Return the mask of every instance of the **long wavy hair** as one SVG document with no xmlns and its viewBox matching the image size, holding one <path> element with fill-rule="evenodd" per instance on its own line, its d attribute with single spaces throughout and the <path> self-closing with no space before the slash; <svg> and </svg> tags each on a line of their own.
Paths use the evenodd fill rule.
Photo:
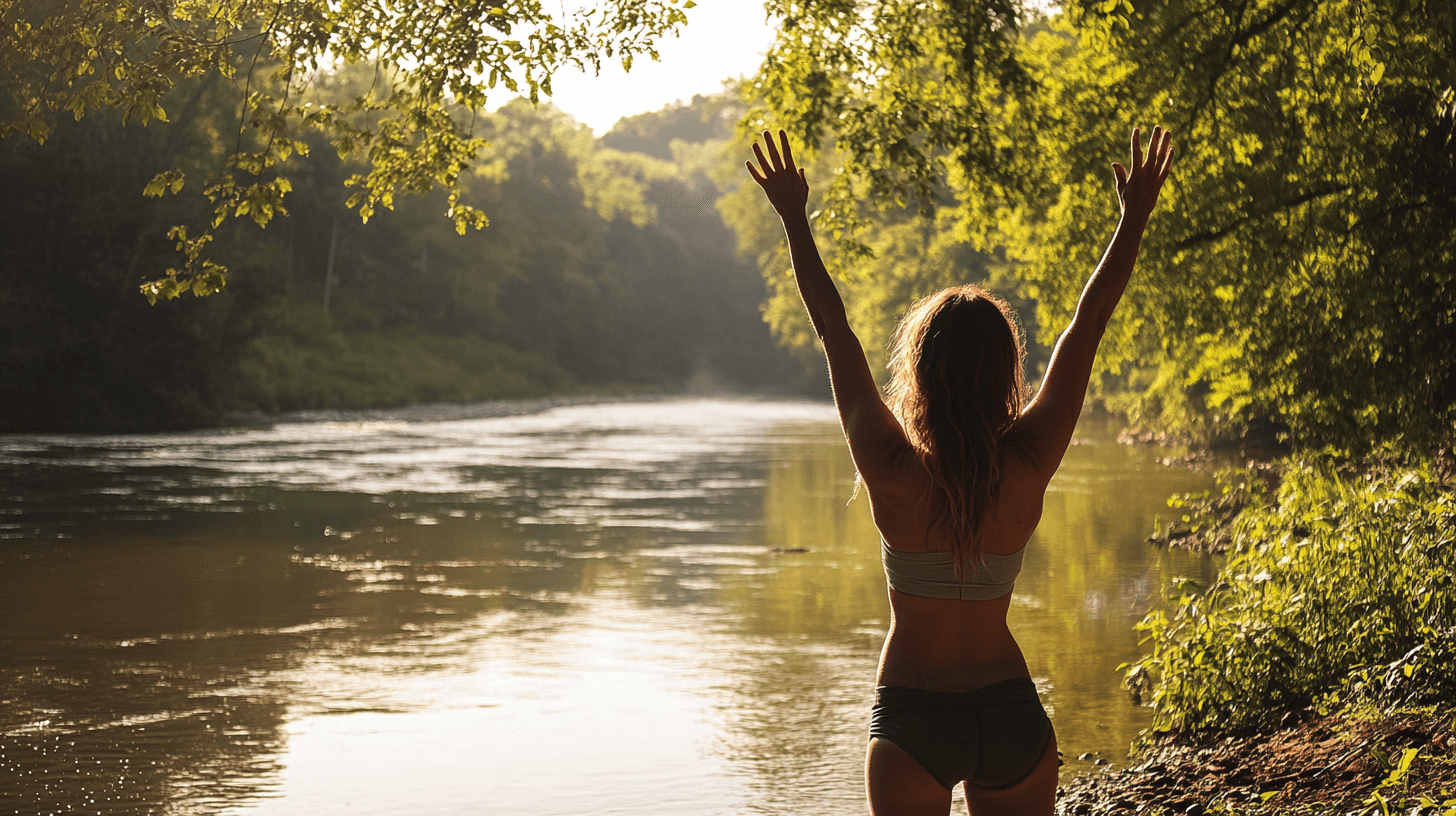
<svg viewBox="0 0 1456 816">
<path fill-rule="evenodd" d="M 1023 368 L 1024 337 L 1014 312 L 1003 300 L 971 284 L 938 291 L 913 305 L 902 319 L 892 341 L 887 405 L 900 421 L 910 441 L 931 476 L 932 486 L 926 499 L 931 503 L 932 523 L 926 531 L 941 530 L 949 540 L 958 578 L 963 579 L 967 563 L 973 571 L 979 559 L 986 521 L 999 495 L 1002 447 L 1021 448 L 1012 430 L 1028 394 Z"/>
</svg>

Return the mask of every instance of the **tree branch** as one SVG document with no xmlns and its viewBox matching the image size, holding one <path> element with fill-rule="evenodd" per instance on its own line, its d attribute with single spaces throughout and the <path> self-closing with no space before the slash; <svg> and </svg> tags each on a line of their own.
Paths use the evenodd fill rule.
<svg viewBox="0 0 1456 816">
<path fill-rule="evenodd" d="M 1256 36 L 1263 33 L 1284 19 L 1298 6 L 1308 0 L 1288 0 L 1283 5 L 1275 9 L 1261 21 L 1241 30 L 1237 29 L 1226 43 L 1216 68 L 1208 79 L 1207 90 L 1193 108 L 1188 118 L 1186 128 L 1191 129 L 1195 126 L 1206 108 L 1215 98 L 1219 82 L 1227 74 L 1233 63 L 1235 50 L 1245 45 Z M 1246 2 L 1241 4 L 1238 13 L 1240 22 L 1247 7 Z"/>
<path fill-rule="evenodd" d="M 1281 203 L 1266 211 L 1241 217 L 1221 227 L 1194 234 L 1174 244 L 1174 250 L 1181 250 L 1201 244 L 1214 242 L 1236 231 L 1246 224 L 1301 205 L 1317 199 L 1341 193 L 1350 189 L 1353 185 L 1343 184 L 1323 189 L 1309 191 L 1287 201 Z"/>
</svg>

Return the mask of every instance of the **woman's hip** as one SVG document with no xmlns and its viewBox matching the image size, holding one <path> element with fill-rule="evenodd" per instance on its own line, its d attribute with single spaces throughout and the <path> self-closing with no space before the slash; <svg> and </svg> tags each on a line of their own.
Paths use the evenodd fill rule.
<svg viewBox="0 0 1456 816">
<path fill-rule="evenodd" d="M 1034 682 L 1026 676 L 999 681 L 970 691 L 936 691 L 916 688 L 879 686 L 871 718 L 870 737 L 890 740 L 911 755 L 946 788 L 966 779 L 986 788 L 1003 788 L 1017 784 L 1036 767 L 1052 735 L 1052 725 L 1040 701 Z"/>
</svg>

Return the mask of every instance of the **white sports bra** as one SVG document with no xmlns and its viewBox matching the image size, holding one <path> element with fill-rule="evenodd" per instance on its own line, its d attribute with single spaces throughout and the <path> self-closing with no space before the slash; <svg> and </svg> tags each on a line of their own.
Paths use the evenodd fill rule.
<svg viewBox="0 0 1456 816">
<path fill-rule="evenodd" d="M 899 592 L 924 597 L 964 600 L 989 600 L 1002 597 L 1012 591 L 1015 579 L 1021 570 L 1024 548 L 1012 554 L 982 553 L 973 569 L 967 571 L 964 581 L 957 581 L 953 554 L 949 552 L 908 552 L 892 550 L 882 538 L 882 559 L 889 586 Z"/>
</svg>

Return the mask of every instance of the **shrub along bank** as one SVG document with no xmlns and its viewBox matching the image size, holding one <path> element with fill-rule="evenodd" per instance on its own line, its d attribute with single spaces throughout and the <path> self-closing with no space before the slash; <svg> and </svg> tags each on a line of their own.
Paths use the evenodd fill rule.
<svg viewBox="0 0 1456 816">
<path fill-rule="evenodd" d="M 1223 479 L 1248 504 L 1220 530 L 1204 525 L 1198 535 L 1227 538 L 1227 560 L 1210 588 L 1175 580 L 1167 606 L 1152 610 L 1139 626 L 1149 653 L 1124 669 L 1129 690 L 1154 708 L 1153 730 L 1139 746 L 1135 764 L 1110 773 L 1071 780 L 1061 791 L 1058 810 L 1063 813 L 1392 814 L 1456 816 L 1456 530 L 1456 492 L 1429 467 L 1401 467 L 1358 472 L 1321 460 L 1292 458 L 1282 463 L 1278 489 L 1248 489 L 1262 482 L 1234 472 Z"/>
<path fill-rule="evenodd" d="M 1456 496 L 1427 470 L 1411 469 L 1375 474 L 1341 474 L 1326 465 L 1294 461 L 1286 466 L 1278 491 L 1262 503 L 1247 506 L 1234 523 L 1232 542 L 1217 584 L 1205 589 L 1179 582 L 1171 610 L 1155 609 L 1138 626 L 1152 650 L 1127 669 L 1127 685 L 1156 708 L 1155 729 L 1168 731 L 1269 726 L 1289 711 L 1359 698 L 1389 706 L 1456 700 Z"/>
</svg>

